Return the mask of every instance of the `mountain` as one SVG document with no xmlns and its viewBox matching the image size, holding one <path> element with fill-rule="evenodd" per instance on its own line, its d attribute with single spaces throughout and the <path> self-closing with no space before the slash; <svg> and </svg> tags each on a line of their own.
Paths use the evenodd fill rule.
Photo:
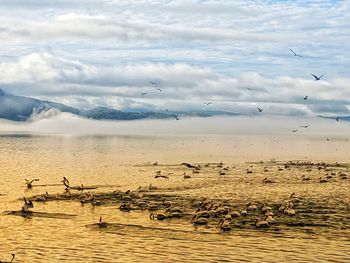
<svg viewBox="0 0 350 263">
<path fill-rule="evenodd" d="M 169 118 L 174 116 L 169 114 L 153 112 L 125 112 L 109 108 L 103 107 L 98 107 L 91 110 L 86 111 L 82 112 L 81 113 L 80 115 L 85 117 L 88 118 L 99 120 L 132 120 L 148 118 L 159 119 Z"/>
<path fill-rule="evenodd" d="M 2 90 L 0 88 L 0 118 L 7 119 L 15 121 L 25 121 L 31 118 L 34 114 L 38 114 L 46 111 L 50 109 L 56 109 L 62 112 L 67 112 L 75 114 L 79 114 L 80 112 L 79 110 L 65 105 L 63 104 L 46 101 L 43 101 L 31 98 L 7 94 Z"/>
<path fill-rule="evenodd" d="M 91 110 L 81 110 L 58 103 L 48 101 L 44 101 L 27 97 L 11 95 L 6 93 L 0 89 L 0 118 L 16 121 L 23 121 L 41 119 L 39 118 L 52 116 L 58 112 L 66 112 L 81 116 L 86 118 L 98 120 L 123 120 L 152 119 L 159 119 L 174 118 L 177 116 L 189 116 L 206 117 L 224 115 L 235 116 L 240 114 L 222 111 L 190 111 L 192 112 L 183 111 L 152 112 L 140 111 L 142 112 L 133 111 L 127 112 L 105 107 L 98 107 Z"/>
</svg>

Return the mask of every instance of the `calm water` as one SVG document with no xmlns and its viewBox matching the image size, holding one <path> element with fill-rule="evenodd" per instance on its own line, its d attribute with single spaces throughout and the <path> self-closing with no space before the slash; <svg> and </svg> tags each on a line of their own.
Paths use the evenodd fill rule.
<svg viewBox="0 0 350 263">
<path fill-rule="evenodd" d="M 0 138 L 0 178 L 2 185 L 0 192 L 0 211 L 20 209 L 22 203 L 18 198 L 47 192 L 52 193 L 63 193 L 63 186 L 39 186 L 32 189 L 25 189 L 24 178 L 40 178 L 39 184 L 58 184 L 65 175 L 75 185 L 105 185 L 99 191 L 103 191 L 135 189 L 139 186 L 154 185 L 161 188 L 177 188 L 180 193 L 188 196 L 201 197 L 227 198 L 247 200 L 254 199 L 276 200 L 286 198 L 292 191 L 304 197 L 332 199 L 337 198 L 342 202 L 350 203 L 349 180 L 330 184 L 299 184 L 299 179 L 290 181 L 291 173 L 281 176 L 271 173 L 271 177 L 278 181 L 277 186 L 269 187 L 260 183 L 264 175 L 257 174 L 252 181 L 245 178 L 244 170 L 248 165 L 244 161 L 278 159 L 306 159 L 340 161 L 349 163 L 350 145 L 348 139 L 328 142 L 321 138 L 315 137 L 294 139 L 292 143 L 289 136 L 269 138 L 268 136 L 221 136 L 207 135 L 146 137 L 138 136 L 39 136 L 3 134 Z M 309 234 L 296 229 L 277 234 L 256 230 L 234 230 L 229 233 L 222 233 L 217 230 L 203 228 L 195 229 L 191 224 L 180 219 L 159 222 L 149 220 L 148 213 L 140 212 L 122 213 L 115 207 L 94 207 L 74 202 L 61 202 L 34 203 L 34 211 L 57 212 L 79 215 L 73 219 L 36 218 L 28 219 L 14 216 L 0 215 L 0 260 L 10 260 L 10 253 L 16 253 L 16 262 L 169 262 L 176 260 L 183 262 L 290 262 L 350 262 L 350 254 L 349 221 L 343 221 L 345 228 L 326 231 L 316 230 Z M 165 180 L 157 180 L 153 178 L 155 171 L 160 167 L 148 167 L 147 163 L 156 161 L 160 164 L 167 164 L 164 169 L 170 169 L 170 165 L 185 162 L 217 162 L 222 161 L 237 168 L 223 180 L 209 175 L 205 175 L 185 181 L 180 176 Z M 119 231 L 96 230 L 85 226 L 96 222 L 101 216 L 109 222 L 145 226 L 144 230 L 133 226 Z M 316 180 L 320 174 L 311 171 L 311 177 Z M 183 170 L 171 170 L 176 174 L 182 174 Z M 161 227 L 166 230 L 157 230 L 156 227 Z M 350 218 L 343 214 L 344 220 Z"/>
</svg>

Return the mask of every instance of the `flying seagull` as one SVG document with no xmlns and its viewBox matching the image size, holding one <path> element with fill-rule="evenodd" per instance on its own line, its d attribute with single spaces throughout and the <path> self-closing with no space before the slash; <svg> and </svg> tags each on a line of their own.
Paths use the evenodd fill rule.
<svg viewBox="0 0 350 263">
<path fill-rule="evenodd" d="M 143 96 L 147 94 L 148 93 L 142 93 L 141 96 Z"/>
<path fill-rule="evenodd" d="M 307 100 L 308 98 L 308 96 L 306 96 L 305 95 L 304 100 Z"/>
<path fill-rule="evenodd" d="M 153 81 L 151 81 L 150 82 L 152 85 L 156 85 L 157 83 Z"/>
<path fill-rule="evenodd" d="M 162 89 L 158 88 L 155 90 L 159 90 L 157 91 L 162 92 Z"/>
<path fill-rule="evenodd" d="M 39 179 L 33 179 L 31 180 L 25 179 L 25 182 L 27 186 L 27 188 L 32 188 L 32 183 L 36 181 L 39 181 Z"/>
<path fill-rule="evenodd" d="M 299 127 L 306 128 L 307 128 L 311 125 L 302 125 Z"/>
<path fill-rule="evenodd" d="M 302 56 L 296 53 L 291 49 L 289 50 L 295 55 L 293 56 L 301 57 L 302 57 Z"/>
<path fill-rule="evenodd" d="M 179 120 L 181 119 L 177 116 L 175 116 L 173 117 L 177 120 Z"/>
<path fill-rule="evenodd" d="M 203 103 L 208 106 L 214 102 L 206 102 L 208 103 Z"/>
<path fill-rule="evenodd" d="M 315 79 L 317 81 L 321 79 L 324 75 L 322 75 L 319 77 L 313 74 L 311 74 Z"/>
<path fill-rule="evenodd" d="M 258 107 L 259 108 L 257 108 L 259 112 L 262 112 L 264 110 L 262 109 Z"/>
</svg>

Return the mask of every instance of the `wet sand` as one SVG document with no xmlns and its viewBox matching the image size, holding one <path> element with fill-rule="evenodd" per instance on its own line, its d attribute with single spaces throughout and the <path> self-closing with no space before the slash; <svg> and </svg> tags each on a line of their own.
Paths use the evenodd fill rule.
<svg viewBox="0 0 350 263">
<path fill-rule="evenodd" d="M 99 137 L 5 136 L 0 138 L 2 152 L 0 177 L 4 183 L 0 198 L 0 211 L 19 211 L 22 205 L 21 197 L 25 196 L 34 201 L 33 216 L 28 216 L 1 214 L 1 235 L 0 260 L 11 259 L 10 253 L 16 253 L 17 262 L 126 262 L 167 262 L 171 261 L 192 262 L 200 261 L 259 262 L 293 261 L 300 262 L 345 262 L 349 260 L 350 230 L 350 163 L 333 155 L 321 160 L 284 158 L 271 160 L 272 155 L 278 156 L 278 152 L 272 152 L 264 158 L 256 155 L 254 159 L 236 158 L 237 152 L 248 153 L 245 147 L 249 138 L 245 137 L 240 141 L 235 137 L 221 136 L 156 138 L 148 137 Z M 265 220 L 267 211 L 273 213 L 271 217 L 277 221 L 265 227 L 256 226 L 255 219 Z M 68 193 L 60 182 L 65 175 L 75 187 Z M 26 188 L 23 178 L 38 178 L 31 189 Z M 226 218 L 224 226 L 230 226 L 223 230 L 217 225 L 222 218 Z M 325 141 L 309 140 L 307 144 L 323 145 Z M 238 148 L 231 152 L 226 149 L 234 143 Z M 203 217 L 208 223 L 204 225 L 195 224 Z M 328 145 L 329 150 L 337 147 L 336 141 Z M 165 215 L 165 220 L 156 220 L 159 214 Z M 303 140 L 295 141 L 295 145 L 305 145 Z M 274 139 L 260 141 L 270 144 Z M 158 170 L 163 177 L 155 178 Z M 283 145 L 283 137 L 276 141 Z M 99 224 L 100 216 L 106 224 Z M 191 177 L 184 179 L 184 172 Z M 76 215 L 70 219 L 64 215 Z M 288 213 L 292 208 L 296 214 Z M 302 152 L 306 149 L 295 149 Z"/>
</svg>

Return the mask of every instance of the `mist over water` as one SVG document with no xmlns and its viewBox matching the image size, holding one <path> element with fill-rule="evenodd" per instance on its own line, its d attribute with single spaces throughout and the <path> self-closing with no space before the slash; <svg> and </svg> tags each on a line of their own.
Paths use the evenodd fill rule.
<svg viewBox="0 0 350 263">
<path fill-rule="evenodd" d="M 81 118 L 77 116 L 65 113 L 31 122 L 13 122 L 4 120 L 0 120 L 0 132 L 5 133 L 17 132 L 22 133 L 45 134 L 98 135 L 184 135 L 203 134 L 232 135 L 291 135 L 293 130 L 298 130 L 293 133 L 293 137 L 306 136 L 320 136 L 333 137 L 339 139 L 350 139 L 350 127 L 348 122 L 337 122 L 334 120 L 325 119 L 314 117 L 287 117 L 265 116 L 248 116 L 226 117 L 210 117 L 206 118 L 192 117 L 183 118 L 177 122 L 175 119 L 159 120 L 110 121 L 99 121 Z M 311 125 L 307 128 L 302 128 L 301 125 Z"/>
<path fill-rule="evenodd" d="M 233 117 L 185 118 L 178 121 L 174 119 L 164 120 L 110 121 L 100 121 L 85 119 L 72 115 L 63 113 L 53 117 L 33 122 L 20 123 L 16 122 L 1 121 L 0 132 L 3 136 L 17 134 L 24 134 L 32 136 L 59 136 L 75 144 L 74 140 L 89 140 L 97 144 L 102 140 L 107 140 L 109 145 L 117 147 L 121 143 L 128 146 L 129 150 L 125 158 L 119 156 L 129 163 L 131 155 L 133 160 L 145 161 L 145 156 L 150 160 L 160 160 L 165 162 L 202 161 L 211 161 L 212 156 L 216 156 L 216 161 L 224 160 L 229 161 L 233 159 L 243 161 L 277 159 L 311 159 L 324 160 L 347 161 L 350 153 L 350 128 L 348 123 L 319 118 L 275 117 L 268 116 L 250 117 L 245 116 Z M 311 125 L 307 128 L 302 128 L 301 125 Z M 174 156 L 174 152 L 180 153 Z"/>
</svg>

